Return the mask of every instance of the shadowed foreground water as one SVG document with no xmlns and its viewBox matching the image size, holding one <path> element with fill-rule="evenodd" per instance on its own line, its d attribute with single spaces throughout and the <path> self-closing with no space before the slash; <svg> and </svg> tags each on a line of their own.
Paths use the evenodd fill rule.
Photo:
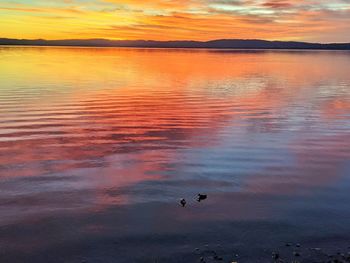
<svg viewBox="0 0 350 263">
<path fill-rule="evenodd" d="M 197 262 L 202 255 L 210 263 L 210 250 L 214 249 L 228 262 L 235 260 L 246 262 L 271 261 L 271 252 L 289 242 L 330 249 L 350 246 L 350 56 L 350 52 L 298 51 L 233 51 L 82 48 L 4 47 L 0 49 L 0 262 Z M 194 200 L 198 193 L 208 193 L 208 199 L 199 203 Z M 187 199 L 187 205 L 184 209 L 177 203 L 182 196 Z"/>
</svg>

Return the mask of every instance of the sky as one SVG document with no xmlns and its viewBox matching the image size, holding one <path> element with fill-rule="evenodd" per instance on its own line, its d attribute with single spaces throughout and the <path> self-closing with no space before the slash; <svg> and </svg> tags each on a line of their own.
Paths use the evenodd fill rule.
<svg viewBox="0 0 350 263">
<path fill-rule="evenodd" d="M 0 37 L 35 39 L 84 39 L 95 38 L 118 39 L 185 40 L 205 40 L 229 38 L 279 40 L 290 40 L 316 42 L 350 42 L 350 0 L 185 0 L 40 0 L 0 0 Z"/>
</svg>

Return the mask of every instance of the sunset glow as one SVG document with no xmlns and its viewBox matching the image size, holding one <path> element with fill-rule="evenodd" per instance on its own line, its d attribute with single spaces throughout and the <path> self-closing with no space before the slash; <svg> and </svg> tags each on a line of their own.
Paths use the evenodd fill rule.
<svg viewBox="0 0 350 263">
<path fill-rule="evenodd" d="M 100 38 L 115 39 L 128 39 L 179 40 L 189 39 L 194 40 L 205 40 L 225 38 L 255 38 L 271 40 L 291 40 L 321 42 L 350 42 L 350 0 L 312 0 L 308 1 L 296 0 L 189 0 L 156 0 L 152 1 L 130 0 L 17 0 L 15 1 L 0 1 L 0 37 L 35 39 L 39 38 L 50 39 Z"/>
</svg>

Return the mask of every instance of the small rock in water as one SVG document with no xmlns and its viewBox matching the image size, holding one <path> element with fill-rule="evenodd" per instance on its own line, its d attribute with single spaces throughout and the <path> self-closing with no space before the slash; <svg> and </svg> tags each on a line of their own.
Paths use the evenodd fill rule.
<svg viewBox="0 0 350 263">
<path fill-rule="evenodd" d="M 302 246 L 298 243 L 297 242 L 296 247 L 300 247 Z"/>
<path fill-rule="evenodd" d="M 300 255 L 300 253 L 299 252 L 295 252 L 292 254 L 296 257 L 299 257 Z"/>
<path fill-rule="evenodd" d="M 207 195 L 205 194 L 198 194 L 197 197 L 197 201 L 199 202 L 203 200 L 207 199 Z"/>
<path fill-rule="evenodd" d="M 183 206 L 181 207 L 185 207 L 186 203 L 186 201 L 183 197 L 180 201 L 180 204 Z"/>
<path fill-rule="evenodd" d="M 286 243 L 285 246 L 290 247 L 291 245 L 291 243 Z"/>
<path fill-rule="evenodd" d="M 279 253 L 273 252 L 272 254 L 272 258 L 275 260 L 279 259 Z"/>
<path fill-rule="evenodd" d="M 217 255 L 216 254 L 213 258 L 215 259 L 213 260 L 219 260 L 219 261 L 223 260 L 223 258 Z"/>
</svg>

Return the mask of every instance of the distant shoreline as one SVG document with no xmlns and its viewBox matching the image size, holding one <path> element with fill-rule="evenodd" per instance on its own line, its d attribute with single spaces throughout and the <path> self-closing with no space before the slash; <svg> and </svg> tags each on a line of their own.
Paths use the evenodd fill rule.
<svg viewBox="0 0 350 263">
<path fill-rule="evenodd" d="M 0 46 L 36 46 L 59 47 L 103 47 L 110 48 L 114 47 L 125 48 L 152 48 L 191 49 L 211 49 L 262 50 L 350 50 L 350 43 L 315 43 L 286 41 L 276 41 L 241 39 L 221 39 L 202 42 L 203 41 L 164 41 L 142 40 L 118 40 L 96 39 L 78 39 L 56 40 L 48 40 L 38 39 L 34 40 L 22 39 L 18 39 L 0 38 Z"/>
<path fill-rule="evenodd" d="M 82 49 L 86 48 L 87 49 L 91 48 L 102 49 L 131 49 L 140 50 L 144 49 L 157 51 L 156 50 L 174 50 L 182 51 L 189 50 L 196 51 L 194 50 L 201 51 L 222 52 L 229 51 L 236 52 L 253 52 L 260 53 L 269 51 L 274 52 L 313 52 L 311 51 L 320 52 L 325 52 L 329 51 L 335 52 L 350 51 L 350 49 L 312 49 L 280 48 L 221 48 L 203 48 L 191 47 L 193 48 L 187 47 L 138 47 L 116 46 L 89 46 L 55 45 L 10 45 L 0 44 L 0 48 L 2 47 L 17 48 L 15 47 L 22 48 L 71 48 Z"/>
</svg>

